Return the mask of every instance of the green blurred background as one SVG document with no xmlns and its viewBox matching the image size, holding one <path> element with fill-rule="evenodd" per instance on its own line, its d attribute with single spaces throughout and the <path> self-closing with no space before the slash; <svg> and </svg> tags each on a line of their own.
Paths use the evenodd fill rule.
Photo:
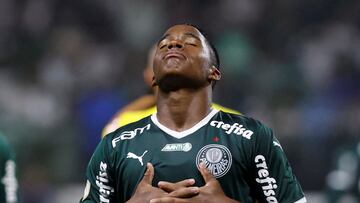
<svg viewBox="0 0 360 203">
<path fill-rule="evenodd" d="M 238 110 L 244 114 L 259 119 L 274 129 L 303 188 L 312 202 L 322 202 L 327 186 L 327 177 L 337 148 L 360 141 L 360 121 L 360 8 L 358 0 L 306 0 L 302 1 L 228 0 L 218 1 L 142 0 L 130 1 L 108 0 L 0 0 L 0 129 L 8 138 L 17 154 L 21 198 L 23 203 L 68 202 L 77 202 L 82 195 L 86 165 L 100 138 L 102 128 L 117 110 L 132 100 L 148 91 L 141 74 L 146 64 L 147 51 L 169 26 L 180 23 L 196 24 L 204 30 L 219 51 L 223 78 L 216 86 L 214 101 Z"/>
</svg>

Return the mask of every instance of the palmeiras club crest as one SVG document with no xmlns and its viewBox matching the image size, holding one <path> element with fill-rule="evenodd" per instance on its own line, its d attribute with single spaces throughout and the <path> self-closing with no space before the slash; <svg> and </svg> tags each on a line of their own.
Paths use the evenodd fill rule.
<svg viewBox="0 0 360 203">
<path fill-rule="evenodd" d="M 197 155 L 196 160 L 196 164 L 199 169 L 199 163 L 203 162 L 211 173 L 217 178 L 224 176 L 229 170 L 231 168 L 232 162 L 232 156 L 228 148 L 222 145 L 216 144 L 209 144 L 200 149 Z"/>
</svg>

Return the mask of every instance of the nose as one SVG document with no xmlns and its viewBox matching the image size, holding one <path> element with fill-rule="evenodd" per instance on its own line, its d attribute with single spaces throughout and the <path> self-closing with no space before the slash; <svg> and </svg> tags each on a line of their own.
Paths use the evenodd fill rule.
<svg viewBox="0 0 360 203">
<path fill-rule="evenodd" d="M 167 47 L 169 50 L 172 49 L 182 49 L 183 47 L 183 45 L 180 41 L 176 40 L 171 40 L 167 46 Z"/>
</svg>

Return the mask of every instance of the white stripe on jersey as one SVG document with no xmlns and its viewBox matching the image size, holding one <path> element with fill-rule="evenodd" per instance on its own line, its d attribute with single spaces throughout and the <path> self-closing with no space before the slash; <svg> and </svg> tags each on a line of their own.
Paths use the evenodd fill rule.
<svg viewBox="0 0 360 203">
<path fill-rule="evenodd" d="M 299 200 L 293 203 L 306 203 L 307 201 L 305 197 L 304 197 Z"/>
<path fill-rule="evenodd" d="M 202 120 L 192 127 L 186 130 L 180 132 L 172 130 L 161 124 L 158 120 L 156 114 L 151 115 L 151 119 L 154 123 L 156 125 L 162 130 L 166 133 L 178 139 L 185 137 L 193 133 L 208 123 L 215 114 L 219 112 L 219 111 L 220 110 L 212 109 L 210 113 L 204 118 Z"/>
</svg>

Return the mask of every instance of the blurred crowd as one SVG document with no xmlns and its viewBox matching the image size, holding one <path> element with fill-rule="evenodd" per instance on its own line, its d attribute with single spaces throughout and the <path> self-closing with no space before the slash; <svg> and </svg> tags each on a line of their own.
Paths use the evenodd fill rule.
<svg viewBox="0 0 360 203">
<path fill-rule="evenodd" d="M 45 202 L 58 185 L 83 182 L 86 164 L 100 139 L 102 129 L 116 111 L 133 99 L 148 91 L 142 79 L 142 70 L 146 64 L 147 52 L 169 25 L 180 23 L 189 23 L 198 25 L 205 31 L 219 51 L 223 77 L 216 87 L 214 101 L 235 109 L 246 115 L 259 119 L 274 129 L 305 191 L 323 191 L 326 187 L 327 177 L 336 148 L 360 141 L 360 2 L 355 0 L 309 0 L 305 1 L 225 0 L 174 1 L 158 0 L 151 1 L 87 0 L 1 0 L 0 8 L 0 129 L 8 138 L 17 152 L 20 185 L 23 198 L 30 202 Z"/>
</svg>

